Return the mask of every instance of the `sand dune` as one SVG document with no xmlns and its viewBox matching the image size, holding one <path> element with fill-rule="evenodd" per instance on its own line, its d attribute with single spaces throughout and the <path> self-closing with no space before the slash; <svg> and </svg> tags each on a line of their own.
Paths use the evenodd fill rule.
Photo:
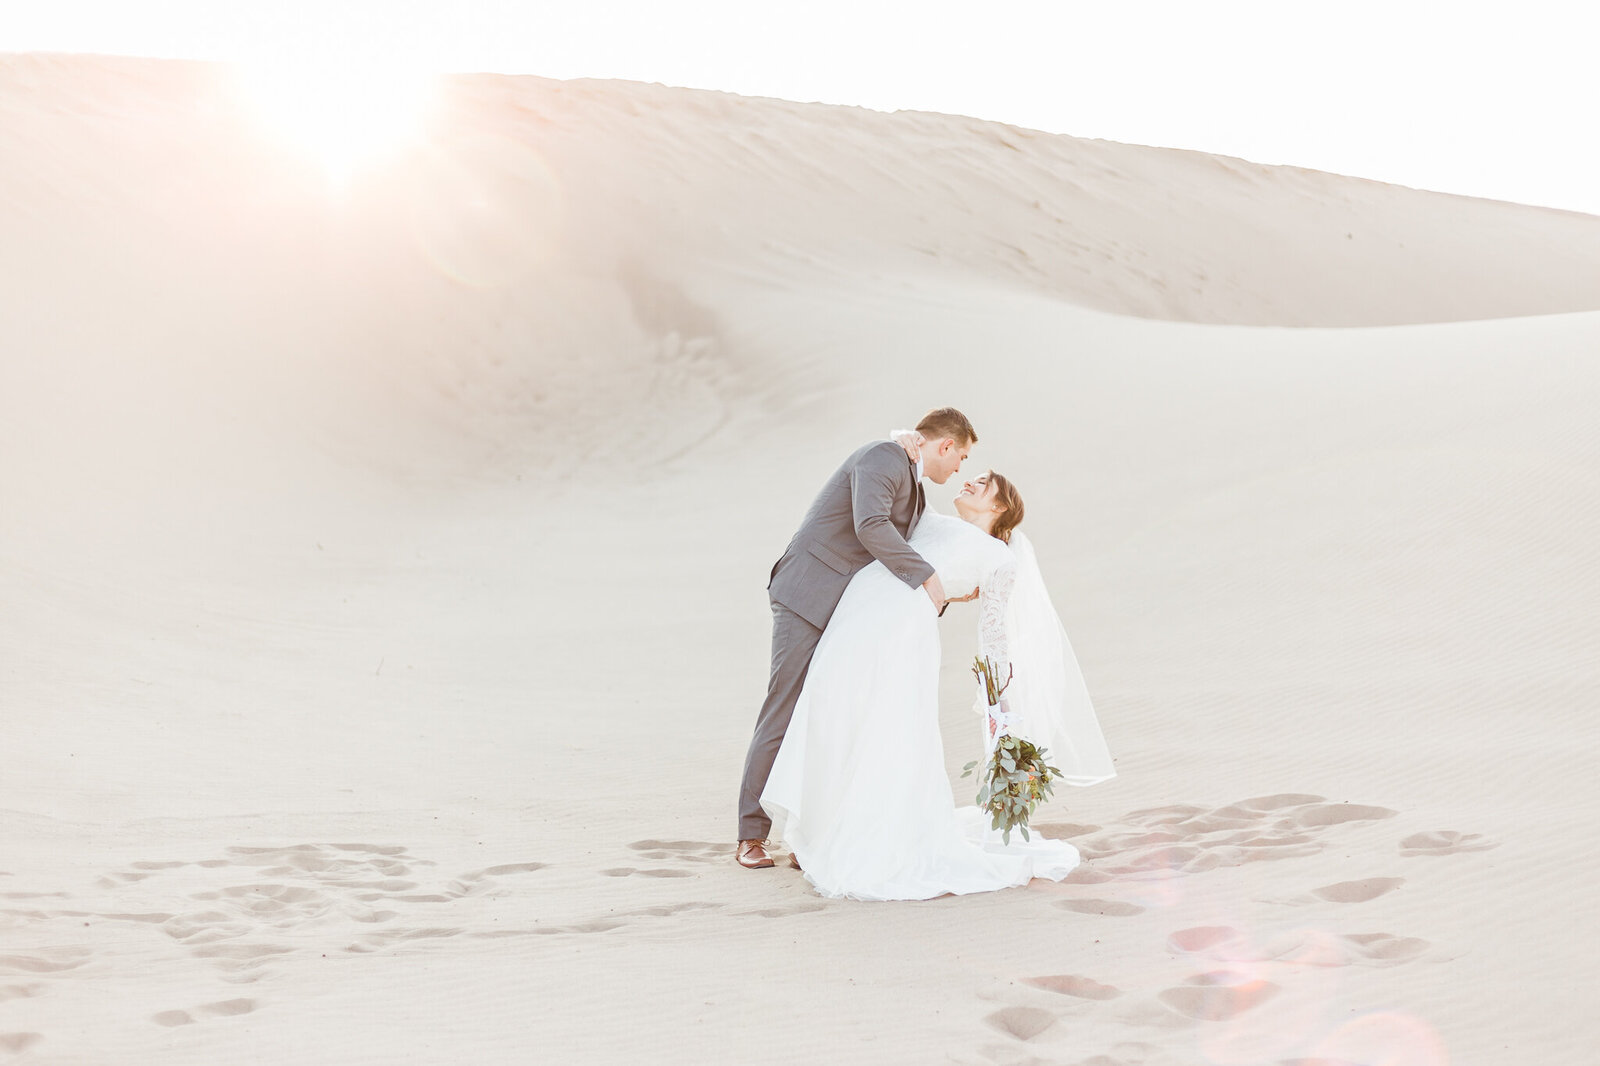
<svg viewBox="0 0 1600 1066">
<path fill-rule="evenodd" d="M 316 168 L 244 123 L 219 68 L 151 61 L 9 56 L 0 77 L 0 1062 L 522 1062 L 575 1057 L 653 1062 L 1298 1063 L 1585 1062 L 1591 1048 L 1587 814 L 1593 808 L 1600 585 L 1600 220 L 1215 157 L 1056 137 L 960 118 L 802 105 L 629 84 L 460 76 L 427 143 L 333 191 Z M 765 677 L 765 574 L 819 482 L 847 450 L 939 402 L 962 405 L 983 437 L 972 460 L 1010 473 L 1119 762 L 1115 782 L 1065 794 L 1039 818 L 1089 859 L 1068 883 L 905 906 L 824 902 L 787 869 L 753 876 L 730 862 L 734 780 Z M 945 749 L 953 772 L 972 755 L 965 672 L 974 619 L 954 609 L 943 623 Z"/>
</svg>

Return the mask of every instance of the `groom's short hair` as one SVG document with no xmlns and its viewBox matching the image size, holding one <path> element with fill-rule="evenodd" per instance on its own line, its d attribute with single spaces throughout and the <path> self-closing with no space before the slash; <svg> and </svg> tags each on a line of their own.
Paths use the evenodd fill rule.
<svg viewBox="0 0 1600 1066">
<path fill-rule="evenodd" d="M 948 437 L 960 444 L 971 446 L 977 442 L 977 435 L 969 419 L 960 411 L 952 407 L 944 407 L 931 410 L 923 416 L 916 426 L 916 430 L 929 440 L 934 440 Z"/>
</svg>

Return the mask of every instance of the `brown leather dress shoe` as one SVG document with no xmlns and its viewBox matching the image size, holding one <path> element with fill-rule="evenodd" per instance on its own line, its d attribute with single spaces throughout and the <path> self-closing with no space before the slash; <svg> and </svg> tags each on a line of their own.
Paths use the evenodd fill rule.
<svg viewBox="0 0 1600 1066">
<path fill-rule="evenodd" d="M 748 869 L 770 868 L 774 866 L 773 861 L 766 851 L 768 844 L 767 840 L 740 840 L 737 845 L 736 860 L 739 865 Z"/>
<path fill-rule="evenodd" d="M 791 852 L 789 856 L 788 863 L 789 867 L 797 871 L 802 871 L 802 867 L 796 855 Z"/>
</svg>

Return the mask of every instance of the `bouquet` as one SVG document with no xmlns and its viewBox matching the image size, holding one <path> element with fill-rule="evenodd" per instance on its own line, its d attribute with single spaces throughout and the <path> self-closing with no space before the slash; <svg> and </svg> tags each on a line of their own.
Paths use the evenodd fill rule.
<svg viewBox="0 0 1600 1066">
<path fill-rule="evenodd" d="M 998 738 L 986 766 L 976 803 L 992 816 L 992 828 L 1003 830 L 1003 840 L 1008 844 L 1011 830 L 1019 828 L 1024 840 L 1029 840 L 1027 822 L 1035 807 L 1053 794 L 1051 781 L 1062 772 L 1046 763 L 1046 750 L 1003 730 Z M 982 682 L 987 702 L 991 734 L 1005 722 L 1005 714 L 1000 710 L 1001 699 L 1012 678 L 1010 671 L 1004 682 L 997 680 L 997 668 L 988 657 L 974 658 L 973 674 Z M 971 775 L 980 762 L 975 760 L 964 767 L 963 777 Z"/>
</svg>

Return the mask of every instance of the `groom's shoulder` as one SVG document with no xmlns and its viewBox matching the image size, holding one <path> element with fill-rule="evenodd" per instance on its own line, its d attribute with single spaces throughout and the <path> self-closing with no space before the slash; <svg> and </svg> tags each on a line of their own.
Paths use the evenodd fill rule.
<svg viewBox="0 0 1600 1066">
<path fill-rule="evenodd" d="M 906 455 L 902 447 L 891 440 L 884 439 L 867 442 L 853 452 L 847 461 L 847 466 L 867 461 L 875 463 L 881 463 L 897 455 L 902 456 Z"/>
<path fill-rule="evenodd" d="M 838 475 L 850 475 L 858 471 L 870 471 L 877 475 L 893 477 L 910 469 L 903 448 L 891 440 L 875 440 L 862 445 L 849 455 L 841 465 Z"/>
</svg>

